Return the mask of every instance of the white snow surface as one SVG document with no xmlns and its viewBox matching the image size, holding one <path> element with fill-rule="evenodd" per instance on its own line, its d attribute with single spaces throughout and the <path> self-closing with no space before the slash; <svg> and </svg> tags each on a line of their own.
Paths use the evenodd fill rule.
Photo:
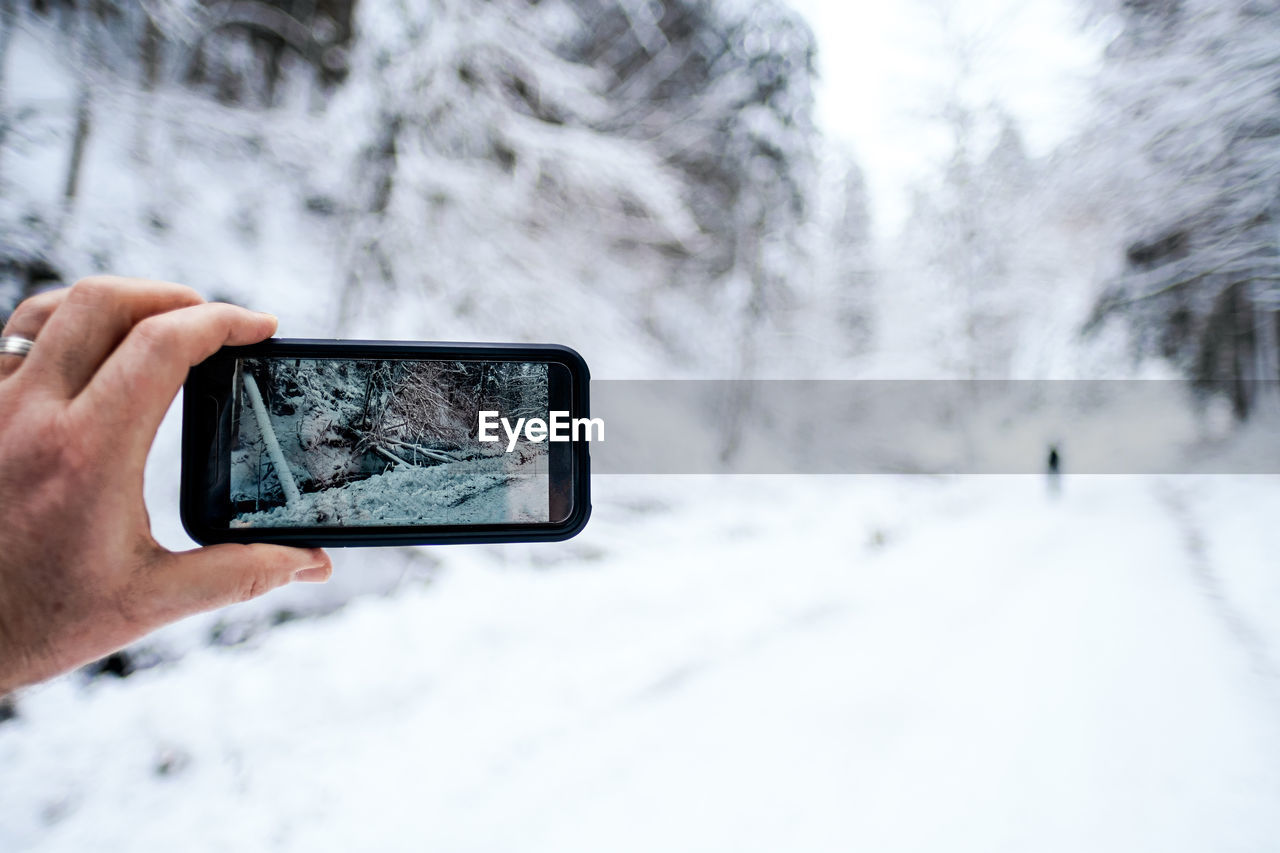
<svg viewBox="0 0 1280 853">
<path fill-rule="evenodd" d="M 582 537 L 555 545 L 436 549 L 443 570 L 392 595 L 358 597 L 328 617 L 291 622 L 235 647 L 200 647 L 178 660 L 122 679 L 68 677 L 22 695 L 17 719 L 0 725 L 0 850 L 571 851 L 1274 851 L 1280 831 L 1280 583 L 1276 570 L 1280 477 L 1067 477 L 1056 501 L 1039 478 L 597 478 L 596 516 Z M 339 578 L 360 573 L 364 552 L 339 560 Z"/>
<path fill-rule="evenodd" d="M 243 513 L 231 521 L 232 527 L 254 527 L 536 523 L 548 521 L 549 514 L 549 485 L 544 452 L 521 464 L 506 456 L 491 456 L 428 467 L 403 466 L 343 486 L 303 494 L 297 504 L 258 512 Z"/>
</svg>

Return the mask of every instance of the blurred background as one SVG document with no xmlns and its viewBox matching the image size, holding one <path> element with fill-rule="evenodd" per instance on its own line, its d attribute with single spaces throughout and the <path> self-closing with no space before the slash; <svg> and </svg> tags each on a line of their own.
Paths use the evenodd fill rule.
<svg viewBox="0 0 1280 853">
<path fill-rule="evenodd" d="M 1182 381 L 1201 450 L 1246 460 L 1275 451 L 1280 344 L 1280 4 L 1266 0 L 909 0 L 900 4 L 765 0 L 0 0 L 0 314 L 30 294 L 100 271 L 173 280 L 281 316 L 281 336 L 564 342 L 584 353 L 596 378 L 1154 379 Z M 1275 476 L 1072 476 L 1071 436 L 1048 433 L 1064 476 L 596 477 L 592 525 L 578 539 L 556 545 L 389 549 L 337 553 L 335 580 L 187 620 L 103 661 L 0 703 L 0 850 L 1071 850 L 1280 850 L 1280 483 Z M 158 540 L 189 548 L 176 514 L 180 424 L 171 411 L 148 464 L 146 494 Z"/>
</svg>

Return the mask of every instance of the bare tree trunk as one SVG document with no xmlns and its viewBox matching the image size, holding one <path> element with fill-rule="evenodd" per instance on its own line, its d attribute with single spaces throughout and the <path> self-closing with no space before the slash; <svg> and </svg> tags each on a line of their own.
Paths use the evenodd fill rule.
<svg viewBox="0 0 1280 853">
<path fill-rule="evenodd" d="M 765 281 L 761 245 L 764 213 L 753 206 L 747 209 L 740 197 L 736 203 L 733 265 L 730 274 L 730 281 L 749 281 L 747 299 L 736 318 L 738 346 L 731 367 L 727 398 L 724 402 L 722 439 L 718 460 L 727 467 L 737 458 L 745 437 L 745 425 L 753 403 L 749 379 L 755 372 L 759 343 L 758 337 L 763 318 Z"/>
<path fill-rule="evenodd" d="M 63 192 L 64 209 L 68 212 L 72 209 L 78 192 L 84 153 L 91 130 L 91 96 L 88 81 L 82 81 L 77 98 L 74 135 Z"/>
<path fill-rule="evenodd" d="M 349 222 L 340 265 L 344 275 L 340 288 L 336 331 L 341 333 L 348 318 L 355 316 L 366 294 L 370 261 L 377 263 L 384 287 L 394 287 L 394 272 L 378 237 L 382 230 L 386 212 L 395 187 L 398 139 L 403 123 L 400 114 L 383 115 L 378 138 L 366 156 L 367 184 L 374 188 L 366 210 L 348 214 Z"/>
<path fill-rule="evenodd" d="M 1277 340 L 1277 314 L 1255 282 L 1255 292 L 1251 301 L 1253 319 L 1254 357 L 1253 373 L 1257 391 L 1254 408 L 1256 412 L 1269 416 L 1280 414 L 1280 395 L 1276 384 L 1280 377 L 1280 344 Z"/>
<path fill-rule="evenodd" d="M 54 245 L 59 245 L 65 237 L 78 194 L 84 157 L 92 127 L 92 88 L 90 79 L 94 57 L 92 48 L 91 15 L 76 15 L 78 33 L 77 40 L 79 71 L 72 143 L 63 189 L 62 214 L 54 236 Z"/>
<path fill-rule="evenodd" d="M 300 500 L 300 493 L 293 475 L 287 464 L 273 428 L 259 388 L 252 374 L 246 371 L 243 375 L 243 382 L 253 410 L 270 459 L 277 473 L 288 506 L 296 505 Z"/>
<path fill-rule="evenodd" d="M 410 463 L 380 445 L 375 445 L 374 450 L 388 459 L 395 463 L 406 466 L 410 466 Z"/>
<path fill-rule="evenodd" d="M 150 139 L 153 122 L 153 98 L 160 77 L 162 41 L 161 33 L 150 16 L 147 15 L 139 42 L 139 51 L 141 68 L 140 81 L 140 93 L 137 100 L 134 133 L 133 155 L 140 163 L 149 164 L 151 160 L 150 151 Z"/>
</svg>

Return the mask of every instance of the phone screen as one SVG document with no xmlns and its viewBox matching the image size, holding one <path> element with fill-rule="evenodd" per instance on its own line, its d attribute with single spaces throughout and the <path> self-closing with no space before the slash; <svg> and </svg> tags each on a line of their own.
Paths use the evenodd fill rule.
<svg viewBox="0 0 1280 853">
<path fill-rule="evenodd" d="M 378 358 L 304 358 L 263 356 L 228 359 L 223 368 L 225 393 L 219 403 L 218 473 L 210 479 L 212 502 L 223 506 L 219 515 L 228 529 L 542 525 L 561 521 L 569 514 L 569 446 L 501 428 L 499 417 L 510 423 L 549 418 L 567 394 L 569 371 L 561 365 L 544 361 Z M 493 427 L 486 431 L 479 428 L 487 413 Z"/>
</svg>

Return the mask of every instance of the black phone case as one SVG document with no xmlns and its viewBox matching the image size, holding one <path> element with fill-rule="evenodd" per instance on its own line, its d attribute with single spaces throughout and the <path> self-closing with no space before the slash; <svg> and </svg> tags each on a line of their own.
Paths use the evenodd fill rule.
<svg viewBox="0 0 1280 853">
<path fill-rule="evenodd" d="M 261 542 L 304 547 L 351 547 L 534 542 L 564 541 L 578 534 L 586 525 L 591 514 L 589 449 L 586 441 L 570 442 L 574 502 L 570 515 L 562 522 L 533 525 L 479 525 L 341 528 L 218 528 L 206 523 L 202 505 L 206 492 L 200 459 L 208 454 L 209 410 L 200 411 L 200 406 L 210 404 L 201 388 L 201 369 L 215 360 L 249 357 L 331 358 L 338 357 L 405 358 L 458 358 L 462 360 L 541 361 L 565 366 L 571 375 L 570 410 L 572 417 L 589 417 L 589 371 L 585 360 L 573 349 L 560 345 L 298 339 L 273 339 L 246 347 L 225 347 L 189 373 L 184 389 L 180 513 L 185 530 L 200 545 Z M 219 413 L 213 412 L 214 434 Z"/>
</svg>

